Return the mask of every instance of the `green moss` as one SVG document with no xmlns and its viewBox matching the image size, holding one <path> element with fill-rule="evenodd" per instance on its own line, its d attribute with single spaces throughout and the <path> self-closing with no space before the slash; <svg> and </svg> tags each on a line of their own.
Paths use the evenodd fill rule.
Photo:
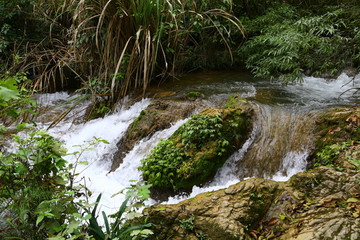
<svg viewBox="0 0 360 240">
<path fill-rule="evenodd" d="M 322 181 L 322 179 L 316 174 L 314 174 L 310 171 L 308 172 L 299 173 L 290 178 L 290 180 L 289 181 L 292 187 L 302 192 L 306 193 L 310 193 L 315 186 L 319 185 Z"/>
<path fill-rule="evenodd" d="M 246 139 L 249 128 L 249 114 L 239 109 L 227 110 L 221 110 L 211 109 L 195 115 L 187 122 L 180 127 L 169 139 L 161 141 L 142 162 L 140 169 L 144 180 L 153 185 L 154 188 L 160 190 L 189 190 L 195 185 L 199 185 L 209 180 L 223 164 L 227 159 Z"/>
<path fill-rule="evenodd" d="M 249 207 L 245 218 L 240 219 L 239 221 L 250 229 L 255 229 L 257 226 L 259 222 L 264 216 L 273 202 L 275 198 L 277 191 L 276 189 L 271 189 L 260 187 L 259 187 L 247 193 L 243 196 L 242 195 L 241 202 L 245 198 L 249 199 L 248 200 Z"/>
<path fill-rule="evenodd" d="M 139 115 L 134 121 L 131 126 L 131 131 L 132 131 L 137 128 L 137 127 L 139 123 L 142 119 L 145 114 L 145 112 L 146 111 L 142 110 Z"/>
<path fill-rule="evenodd" d="M 201 95 L 201 93 L 199 92 L 188 92 L 186 95 L 187 98 L 191 100 L 194 100 L 200 97 Z"/>
</svg>

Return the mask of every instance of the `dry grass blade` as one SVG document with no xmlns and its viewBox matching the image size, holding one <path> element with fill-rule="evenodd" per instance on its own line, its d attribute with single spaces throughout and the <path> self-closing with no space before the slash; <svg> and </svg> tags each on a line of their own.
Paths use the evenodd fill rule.
<svg viewBox="0 0 360 240">
<path fill-rule="evenodd" d="M 132 39 L 132 37 L 130 37 L 127 41 L 123 50 L 117 63 L 116 69 L 115 70 L 114 75 L 112 79 L 111 88 L 111 94 L 112 98 L 114 98 L 114 94 L 115 84 L 116 77 L 119 71 L 121 64 L 123 60 L 124 55 L 127 49 L 129 44 Z"/>
</svg>

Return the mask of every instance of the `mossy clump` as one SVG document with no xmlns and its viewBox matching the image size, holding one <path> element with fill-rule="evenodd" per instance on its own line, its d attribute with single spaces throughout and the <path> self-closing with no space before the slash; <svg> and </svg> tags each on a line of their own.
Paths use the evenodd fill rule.
<svg viewBox="0 0 360 240">
<path fill-rule="evenodd" d="M 250 113 L 241 109 L 228 109 L 224 110 L 214 109 L 208 109 L 199 114 L 193 115 L 191 119 L 181 126 L 169 139 L 161 141 L 142 162 L 140 169 L 144 180 L 153 185 L 155 190 L 184 191 L 191 190 L 192 186 L 202 184 L 210 179 L 234 151 L 240 147 L 246 139 L 250 128 Z"/>
<path fill-rule="evenodd" d="M 314 154 L 311 158 L 314 166 L 326 165 L 328 166 L 341 165 L 342 160 L 337 159 L 343 155 L 341 154 L 354 145 L 358 144 L 360 137 L 360 107 L 353 107 L 351 108 L 339 108 L 328 112 L 320 116 L 317 120 L 317 125 L 315 131 L 318 136 L 318 140 L 316 141 Z"/>
<path fill-rule="evenodd" d="M 186 95 L 187 99 L 192 100 L 196 100 L 196 99 L 201 97 L 201 93 L 200 92 L 196 92 L 192 91 L 193 92 L 188 92 Z"/>
<path fill-rule="evenodd" d="M 131 132 L 137 129 L 139 123 L 142 119 L 145 114 L 145 112 L 146 111 L 142 110 L 139 115 L 133 122 L 131 125 L 130 136 L 131 134 Z"/>
</svg>

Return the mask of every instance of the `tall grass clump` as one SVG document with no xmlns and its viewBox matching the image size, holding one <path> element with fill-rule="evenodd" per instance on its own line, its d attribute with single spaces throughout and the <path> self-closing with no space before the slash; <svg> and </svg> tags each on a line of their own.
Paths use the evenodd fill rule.
<svg viewBox="0 0 360 240">
<path fill-rule="evenodd" d="M 85 86 L 94 93 L 108 96 L 115 102 L 135 89 L 146 89 L 150 81 L 156 77 L 163 78 L 174 75 L 177 69 L 181 68 L 181 64 L 189 54 L 188 49 L 203 44 L 198 41 L 206 39 L 204 35 L 211 36 L 212 40 L 216 39 L 231 52 L 229 38 L 233 31 L 242 34 L 243 29 L 238 19 L 223 9 L 214 8 L 205 1 L 201 3 L 194 1 L 157 0 L 153 1 L 135 0 L 125 1 L 121 0 L 77 1 L 72 0 L 68 4 L 70 8 L 76 6 L 73 16 L 74 21 L 72 32 L 71 49 L 73 57 L 78 64 L 79 77 Z M 230 9 L 231 1 L 219 1 Z"/>
<path fill-rule="evenodd" d="M 1 61 L 2 71 L 10 71 L 13 75 L 17 72 L 26 72 L 27 76 L 33 80 L 33 88 L 42 91 L 55 91 L 63 89 L 82 89 L 96 97 L 115 103 L 123 97 L 137 89 L 145 90 L 152 79 L 163 79 L 173 76 L 185 68 L 189 69 L 206 67 L 214 63 L 213 56 L 209 56 L 209 47 L 215 51 L 227 52 L 227 62 L 232 63 L 232 47 L 243 40 L 243 29 L 239 20 L 232 13 L 232 0 L 205 1 L 161 0 L 72 0 L 55 1 L 35 0 L 17 0 L 12 3 L 1 1 L 0 14 L 5 16 L 0 35 L 0 52 L 7 52 Z M 17 32 L 17 22 L 23 23 Z M 29 34 L 33 28 L 39 34 Z"/>
</svg>

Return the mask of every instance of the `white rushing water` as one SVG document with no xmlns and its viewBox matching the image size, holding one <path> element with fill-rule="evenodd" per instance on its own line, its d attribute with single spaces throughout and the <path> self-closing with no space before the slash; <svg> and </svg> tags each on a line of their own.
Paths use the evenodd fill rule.
<svg viewBox="0 0 360 240">
<path fill-rule="evenodd" d="M 99 193 L 103 193 L 102 202 L 102 209 L 109 213 L 115 212 L 121 204 L 123 199 L 122 195 L 112 196 L 130 185 L 129 180 L 141 180 L 141 175 L 137 168 L 140 166 L 140 160 L 163 138 L 169 137 L 185 120 L 180 121 L 168 129 L 155 133 L 150 139 L 144 139 L 137 143 L 133 150 L 129 152 L 118 169 L 116 171 L 109 173 L 112 156 L 116 149 L 116 145 L 130 124 L 140 113 L 144 109 L 150 104 L 151 99 L 145 99 L 134 104 L 128 109 L 124 109 L 108 116 L 90 121 L 84 124 L 74 124 L 70 121 L 65 121 L 50 129 L 49 133 L 59 139 L 64 141 L 69 152 L 74 152 L 80 149 L 73 145 L 81 145 L 86 141 L 90 141 L 95 137 L 107 140 L 110 144 L 105 144 L 101 143 L 95 146 L 95 150 L 85 152 L 79 161 L 88 161 L 90 165 L 78 165 L 77 170 L 80 174 L 78 180 L 83 179 L 88 187 L 93 193 L 93 202 Z M 304 99 L 308 102 L 316 101 L 317 103 L 327 102 L 331 99 L 335 99 L 344 91 L 352 87 L 346 84 L 352 79 L 343 73 L 336 81 L 329 82 L 320 78 L 305 78 L 303 85 L 284 87 L 286 91 L 292 94 L 298 95 L 299 99 Z M 233 155 L 229 159 L 219 171 L 211 182 L 202 187 L 194 186 L 192 192 L 187 196 L 176 196 L 169 199 L 167 203 L 176 203 L 188 197 L 193 197 L 199 193 L 224 188 L 240 181 L 235 172 L 238 163 L 243 157 L 253 143 L 258 132 L 262 130 L 255 126 L 251 135 L 242 148 Z M 296 151 L 292 151 L 288 152 L 282 161 L 282 165 L 278 171 L 274 176 L 267 177 L 279 181 L 285 181 L 293 175 L 305 169 L 308 153 L 307 149 Z M 58 102 L 66 100 L 69 96 L 65 93 L 56 93 L 58 94 L 46 95 L 41 96 L 40 101 L 52 106 L 56 105 Z M 70 155 L 65 158 L 70 162 L 75 162 L 77 157 Z M 249 87 L 249 95 L 254 96 L 256 92 L 253 87 Z M 360 81 L 359 75 L 355 78 L 354 82 Z M 43 124 L 42 127 L 47 128 L 48 124 Z"/>
<path fill-rule="evenodd" d="M 139 180 L 139 175 L 137 171 L 136 166 L 140 160 L 142 152 L 138 150 L 138 146 L 135 147 L 133 151 L 129 153 L 129 157 L 124 160 L 124 166 L 133 163 L 135 164 L 131 167 L 119 169 L 115 172 L 109 174 L 112 156 L 116 149 L 116 144 L 125 132 L 127 128 L 130 124 L 140 113 L 144 109 L 150 104 L 151 100 L 145 99 L 136 103 L 127 110 L 123 109 L 115 113 L 99 119 L 92 120 L 84 124 L 73 125 L 71 122 L 62 122 L 55 127 L 48 130 L 50 134 L 64 142 L 69 153 L 74 153 L 82 148 L 78 146 L 82 144 L 84 149 L 87 145 L 86 141 L 93 141 L 94 137 L 106 140 L 111 144 L 100 143 L 94 146 L 90 146 L 95 150 L 85 151 L 81 156 L 80 161 L 87 161 L 89 165 L 83 165 L 79 164 L 77 167 L 77 172 L 80 173 L 76 180 L 87 186 L 93 194 L 91 201 L 94 202 L 99 193 L 103 193 L 101 204 L 106 212 L 113 213 L 118 209 L 123 199 L 123 195 L 119 195 L 113 198 L 111 196 L 129 186 L 129 180 Z M 76 163 L 76 155 L 69 155 L 64 158 L 71 163 Z M 47 102 L 58 101 L 57 97 L 55 94 L 50 100 L 48 95 Z M 130 154 L 138 156 L 131 159 Z M 64 97 L 61 93 L 59 96 Z M 47 124 L 42 127 L 46 128 Z"/>
<path fill-rule="evenodd" d="M 344 73 L 343 73 L 335 79 L 326 80 L 322 78 L 310 77 L 304 77 L 304 82 L 300 85 L 289 85 L 287 88 L 288 91 L 293 93 L 297 95 L 301 99 L 306 102 L 311 103 L 330 103 L 330 101 L 334 102 L 335 104 L 336 100 L 348 101 L 351 98 L 354 91 L 350 90 L 360 86 L 360 74 L 353 77 L 351 77 Z"/>
<path fill-rule="evenodd" d="M 138 169 L 140 162 L 160 140 L 168 137 L 181 125 L 186 121 L 186 119 L 178 122 L 168 129 L 157 132 L 148 139 L 144 139 L 137 143 L 133 149 L 129 152 L 118 169 L 113 172 L 109 172 L 112 159 L 112 155 L 116 150 L 116 144 L 121 138 L 132 121 L 150 104 L 151 100 L 145 99 L 136 103 L 126 110 L 124 109 L 108 116 L 90 121 L 84 124 L 75 125 L 70 122 L 63 122 L 59 124 L 54 128 L 50 128 L 49 133 L 65 143 L 68 153 L 81 152 L 81 148 L 86 148 L 89 141 L 93 141 L 94 137 L 107 140 L 110 144 L 101 143 L 91 146 L 92 150 L 83 152 L 79 160 L 77 158 L 78 154 L 74 155 L 70 154 L 64 158 L 69 162 L 74 164 L 77 161 L 88 161 L 87 165 L 78 164 L 76 170 L 79 175 L 76 180 L 81 184 L 85 184 L 88 189 L 92 192 L 91 202 L 95 202 L 98 195 L 102 192 L 101 209 L 108 214 L 114 213 L 118 210 L 124 199 L 124 194 L 116 194 L 131 185 L 130 180 L 141 181 L 141 175 Z M 45 97 L 47 102 L 52 107 L 54 102 L 58 102 L 66 98 L 66 94 L 62 93 L 61 94 L 47 95 L 42 97 L 43 101 Z M 46 123 L 41 127 L 47 128 Z"/>
</svg>

